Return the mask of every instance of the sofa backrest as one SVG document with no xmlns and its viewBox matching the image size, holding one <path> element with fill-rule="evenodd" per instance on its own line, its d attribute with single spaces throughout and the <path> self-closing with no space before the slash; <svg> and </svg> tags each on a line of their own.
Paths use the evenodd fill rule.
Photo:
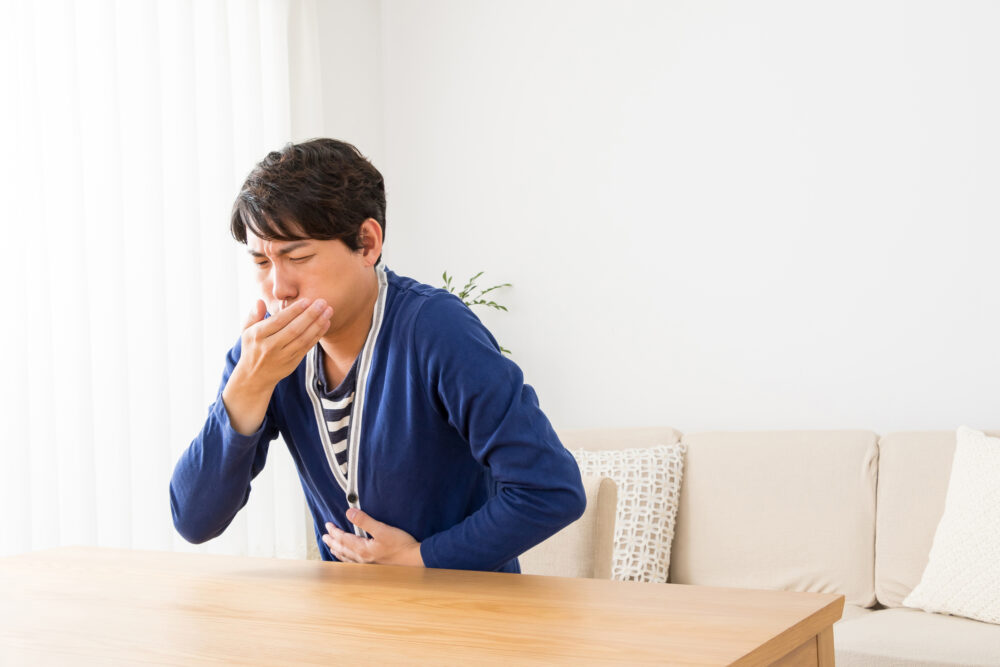
<svg viewBox="0 0 1000 667">
<path fill-rule="evenodd" d="M 668 427 L 634 427 L 630 428 L 570 429 L 560 429 L 557 433 L 563 445 L 568 449 L 609 450 L 616 450 L 653 447 L 659 445 L 671 445 L 680 441 L 681 433 L 675 429 Z"/>
<path fill-rule="evenodd" d="M 687 447 L 675 534 L 671 551 L 670 581 L 674 583 L 744 588 L 779 589 L 844 594 L 847 603 L 866 607 L 874 605 L 874 549 L 878 436 L 871 431 L 833 431 L 715 432 L 686 434 L 681 438 Z"/>
<path fill-rule="evenodd" d="M 903 600 L 919 582 L 927 563 L 935 532 L 944 510 L 945 501 L 956 444 L 956 431 L 890 432 L 881 438 L 879 444 L 880 455 L 877 506 L 875 560 L 875 590 L 878 602 L 887 607 L 901 607 Z M 985 431 L 989 436 L 1000 437 L 999 431 Z"/>
<path fill-rule="evenodd" d="M 683 440 L 687 450 L 670 562 L 671 583 L 842 593 L 849 605 L 898 607 L 921 579 L 944 507 L 955 446 L 955 431 L 894 432 L 880 437 L 870 431 L 809 431 L 682 433 L 667 427 L 559 431 L 567 448 L 618 449 L 669 444 Z M 1000 438 L 1000 430 L 986 430 L 987 435 Z"/>
</svg>

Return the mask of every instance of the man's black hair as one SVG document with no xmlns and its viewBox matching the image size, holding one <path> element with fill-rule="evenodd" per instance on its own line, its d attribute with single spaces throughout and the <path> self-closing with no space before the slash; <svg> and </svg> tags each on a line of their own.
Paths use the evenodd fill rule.
<svg viewBox="0 0 1000 667">
<path fill-rule="evenodd" d="M 354 252 L 363 248 L 359 235 L 360 225 L 368 218 L 374 218 L 381 227 L 384 238 L 386 202 L 383 176 L 353 145 L 338 140 L 322 138 L 296 144 L 289 143 L 281 151 L 272 151 L 250 172 L 234 203 L 231 219 L 231 232 L 236 241 L 246 244 L 248 229 L 260 239 L 286 241 L 308 239 L 325 240 L 340 239 Z"/>
</svg>

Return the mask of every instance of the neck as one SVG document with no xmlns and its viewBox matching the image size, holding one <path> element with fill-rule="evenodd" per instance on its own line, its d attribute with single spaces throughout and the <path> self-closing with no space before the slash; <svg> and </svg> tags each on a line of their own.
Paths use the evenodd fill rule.
<svg viewBox="0 0 1000 667">
<path fill-rule="evenodd" d="M 337 365 L 352 363 L 363 347 L 369 333 L 371 326 L 373 314 L 379 291 L 378 278 L 373 270 L 370 280 L 367 284 L 366 294 L 354 312 L 349 314 L 347 319 L 340 327 L 332 328 L 319 342 L 326 356 Z"/>
</svg>

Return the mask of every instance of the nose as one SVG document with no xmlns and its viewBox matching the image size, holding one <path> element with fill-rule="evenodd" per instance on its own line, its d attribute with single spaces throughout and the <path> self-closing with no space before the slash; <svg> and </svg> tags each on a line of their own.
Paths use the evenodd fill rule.
<svg viewBox="0 0 1000 667">
<path fill-rule="evenodd" d="M 295 299 L 298 295 L 297 285 L 291 272 L 287 269 L 280 266 L 280 262 L 272 264 L 271 285 L 271 295 L 273 299 L 283 306 Z"/>
</svg>

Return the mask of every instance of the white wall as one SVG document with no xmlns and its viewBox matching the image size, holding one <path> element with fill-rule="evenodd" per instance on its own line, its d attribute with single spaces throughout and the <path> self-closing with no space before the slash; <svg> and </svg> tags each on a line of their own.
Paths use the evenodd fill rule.
<svg viewBox="0 0 1000 667">
<path fill-rule="evenodd" d="M 355 0 L 320 0 L 317 5 L 317 14 L 314 20 L 318 21 L 320 36 L 319 44 L 322 75 L 323 135 L 347 141 L 354 144 L 379 167 L 385 162 L 383 128 L 382 69 L 380 7 L 378 0 L 363 2 Z M 310 131 L 303 131 L 303 139 L 318 136 Z"/>
<path fill-rule="evenodd" d="M 612 2 L 387 0 L 368 4 L 357 31 L 378 59 L 342 81 L 358 89 L 364 110 L 381 107 L 381 123 L 341 121 L 336 128 L 374 158 L 388 182 L 387 262 L 396 271 L 436 284 L 442 270 L 515 284 L 500 295 L 512 312 L 481 315 L 538 390 L 543 407 L 557 428 L 665 424 L 685 430 L 745 428 L 868 428 L 878 430 L 1000 426 L 1000 201 L 1000 39 L 1000 4 L 985 2 Z M 366 77 L 374 66 L 383 82 L 379 92 Z"/>
</svg>

